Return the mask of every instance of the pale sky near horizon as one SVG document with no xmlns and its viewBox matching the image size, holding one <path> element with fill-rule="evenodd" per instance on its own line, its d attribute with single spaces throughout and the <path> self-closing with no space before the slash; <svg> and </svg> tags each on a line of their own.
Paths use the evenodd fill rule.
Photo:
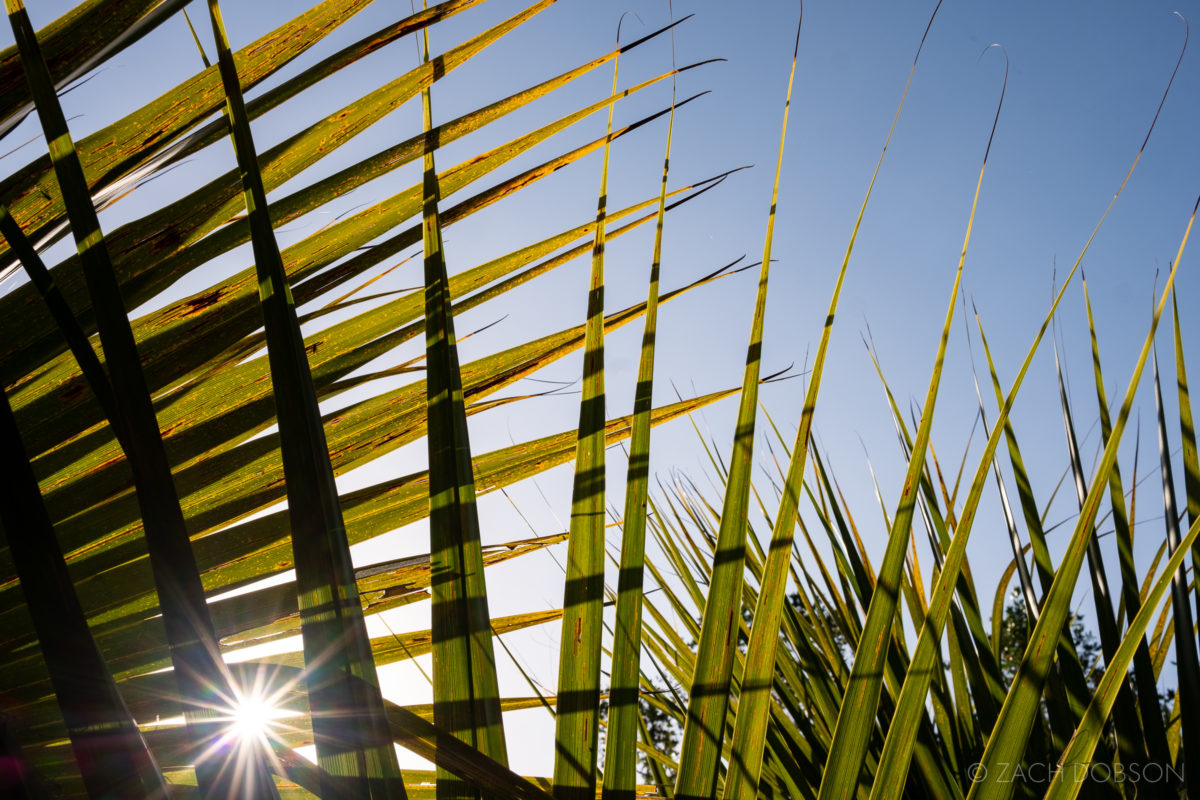
<svg viewBox="0 0 1200 800">
<path fill-rule="evenodd" d="M 877 565 L 885 536 L 859 436 L 865 442 L 890 513 L 899 494 L 903 465 L 880 386 L 860 341 L 869 324 L 891 387 L 903 405 L 924 397 L 1003 72 L 999 42 L 1010 60 L 1009 81 L 967 254 L 962 290 L 978 307 L 1007 387 L 1048 308 L 1054 283 L 1069 270 L 1138 151 L 1183 44 L 1184 25 L 1167 2 L 1018 2 L 987 4 L 946 1 L 934 22 L 852 255 L 816 417 L 816 430 Z M 811 359 L 837 269 L 934 2 L 808 0 L 805 14 L 779 200 L 763 374 Z M 663 289 L 676 287 L 740 256 L 760 259 L 798 2 L 675 1 L 675 18 L 695 13 L 674 36 L 677 63 L 726 58 L 680 77 L 679 96 L 712 91 L 678 112 L 671 166 L 674 186 L 746 164 L 756 165 L 667 218 Z M 1096 314 L 1110 402 L 1121 396 L 1149 323 L 1153 292 L 1161 287 L 1200 189 L 1200 53 L 1187 53 L 1140 165 L 1083 261 Z M 668 21 L 666 0 L 632 0 L 627 4 L 562 0 L 440 82 L 432 90 L 435 117 L 446 120 L 608 51 L 626 10 L 625 42 Z M 755 280 L 743 273 L 666 305 L 661 315 L 656 400 L 740 383 Z M 445 233 L 452 272 L 591 218 L 599 182 L 600 160 L 594 155 Z M 202 66 L 181 17 L 172 20 L 63 100 L 78 139 L 187 77 Z M 462 361 L 583 321 L 586 257 L 458 320 L 459 335 L 509 315 L 498 326 L 462 344 Z M 1067 464 L 1048 340 L 1034 364 L 1013 417 L 1040 501 L 1046 502 Z M 416 63 L 416 48 L 407 39 L 383 50 L 315 94 L 293 101 L 254 124 L 259 151 Z M 539 480 L 549 502 L 529 483 L 510 491 L 533 533 L 498 492 L 481 499 L 485 543 L 558 532 L 569 515 L 569 465 Z M 612 71 L 606 67 L 520 112 L 439 151 L 439 167 L 449 166 L 608 93 Z M 958 465 L 977 410 L 959 304 L 932 440 L 943 465 Z M 512 405 L 471 418 L 475 453 L 574 427 L 579 404 L 569 395 Z M 1062 343 L 1087 467 L 1097 451 L 1096 410 L 1079 278 L 1060 310 Z M 614 145 L 608 207 L 620 207 L 657 193 L 665 131 L 662 119 Z M 561 606 L 561 573 L 547 556 L 495 569 L 492 613 L 509 614 Z M 1142 426 L 1139 568 L 1145 568 L 1163 534 L 1148 373 L 1138 398 Z M 994 489 L 990 487 L 968 552 L 985 606 L 1011 554 Z M 232 152 L 225 143 L 104 213 L 106 227 L 191 189 L 214 168 L 232 167 Z M 608 309 L 643 300 L 651 241 L 648 227 L 608 249 Z M 509 756 L 518 772 L 548 775 L 553 753 L 546 713 L 538 709 L 514 713 Z M 630 409 L 641 327 L 638 321 L 610 337 L 607 348 L 610 417 Z M 678 468 L 705 484 L 703 455 L 686 421 L 655 430 L 652 470 L 667 478 Z M 308 2 L 229 2 L 222 6 L 235 48 L 307 8 Z M 311 174 L 323 174 L 419 130 L 419 104 L 411 102 Z M 439 53 L 527 5 L 526 0 L 491 0 L 432 29 L 432 50 Z M 288 75 L 407 12 L 408 3 L 376 2 L 287 69 Z M 415 168 L 369 185 L 279 232 L 288 245 L 336 216 L 418 179 Z M 556 680 L 557 628 L 546 626 L 505 637 L 548 690 Z M 354 488 L 424 467 L 423 441 L 386 456 L 340 482 Z M 622 87 L 671 67 L 671 42 L 662 37 L 621 59 Z M 604 132 L 599 113 L 500 171 L 507 176 Z M 793 435 L 805 386 L 795 380 L 764 388 L 762 398 L 787 436 Z M 371 560 L 428 551 L 418 524 L 355 556 Z M 704 412 L 699 423 L 727 457 L 736 403 L 728 400 Z M 388 695 L 402 702 L 426 702 L 429 694 L 414 670 L 386 667 Z M 669 81 L 618 105 L 618 126 L 670 103 Z M 1176 278 L 1180 305 L 1195 308 L 1200 286 L 1194 242 Z M 68 2 L 32 2 L 29 11 L 39 27 L 64 11 Z M 559 360 L 537 378 L 576 380 L 580 359 Z M 1048 518 L 1057 523 L 1075 513 L 1074 494 L 1064 485 Z M 618 504 L 625 468 L 618 449 L 610 455 L 611 504 Z M 1183 318 L 1189 364 L 1200 364 L 1200 328 Z M 381 284 L 381 289 L 420 283 L 417 260 Z M 501 654 L 503 691 L 521 696 L 529 692 Z M 1164 371 L 1174 369 L 1168 316 L 1159 337 Z M 389 615 L 397 629 L 425 627 L 418 613 Z M 214 270 L 246 267 L 250 251 L 243 247 Z M 11 171 L 34 156 L 36 143 L 3 160 Z M 1090 622 L 1094 613 L 1084 579 L 1075 603 Z M 193 23 L 209 41 L 204 5 L 193 4 Z M 1168 421 L 1176 408 L 1173 380 L 1164 381 Z M 1115 549 L 1105 540 L 1110 582 L 1117 579 Z M 1050 539 L 1056 556 L 1067 539 L 1068 524 Z M 37 132 L 28 121 L 8 141 L 20 142 Z M 1133 423 L 1121 467 L 1130 473 Z M 172 297 L 199 289 L 185 280 Z M 989 422 L 996 414 L 986 382 Z"/>
</svg>

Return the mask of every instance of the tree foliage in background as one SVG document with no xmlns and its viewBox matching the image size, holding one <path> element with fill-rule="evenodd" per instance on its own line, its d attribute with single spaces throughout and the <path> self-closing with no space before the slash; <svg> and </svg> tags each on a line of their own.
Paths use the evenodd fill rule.
<svg viewBox="0 0 1200 800">
<path fill-rule="evenodd" d="M 1000 631 L 1000 667 L 1007 683 L 1011 684 L 1021 661 L 1030 633 L 1029 616 L 1024 604 L 1015 589 L 1005 606 Z M 1071 619 L 1069 631 L 1081 664 L 1086 666 L 1085 678 L 1089 686 L 1094 689 L 1102 672 L 1101 645 L 1094 632 L 1085 626 L 1083 615 Z"/>
</svg>

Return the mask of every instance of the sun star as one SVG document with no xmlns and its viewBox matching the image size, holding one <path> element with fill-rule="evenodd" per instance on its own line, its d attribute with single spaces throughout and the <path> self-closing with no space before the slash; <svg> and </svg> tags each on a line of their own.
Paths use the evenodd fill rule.
<svg viewBox="0 0 1200 800">
<path fill-rule="evenodd" d="M 232 733 L 238 742 L 253 741 L 261 741 L 268 733 L 273 724 L 284 715 L 283 711 L 264 697 L 257 695 L 243 697 L 235 707 L 232 714 Z"/>
</svg>

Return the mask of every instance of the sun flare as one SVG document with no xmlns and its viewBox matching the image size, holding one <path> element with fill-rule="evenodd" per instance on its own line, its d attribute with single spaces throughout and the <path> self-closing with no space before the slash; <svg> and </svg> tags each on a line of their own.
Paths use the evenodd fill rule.
<svg viewBox="0 0 1200 800">
<path fill-rule="evenodd" d="M 247 696 L 233 708 L 231 729 L 236 739 L 240 741 L 251 740 L 260 740 L 267 735 L 274 724 L 286 715 L 286 711 L 273 704 L 266 698 L 259 696 Z"/>
<path fill-rule="evenodd" d="M 297 716 L 297 712 L 289 710 L 283 701 L 286 691 L 277 687 L 271 688 L 273 682 L 260 675 L 248 684 L 234 688 L 234 696 L 222 715 L 227 726 L 220 738 L 225 745 L 233 744 L 243 749 L 266 747 L 269 751 L 271 739 L 277 740 L 288 724 L 288 718 Z"/>
</svg>

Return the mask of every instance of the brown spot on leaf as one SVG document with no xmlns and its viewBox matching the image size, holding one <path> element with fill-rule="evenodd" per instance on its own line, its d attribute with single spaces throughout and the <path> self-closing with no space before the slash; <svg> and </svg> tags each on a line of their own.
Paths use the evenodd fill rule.
<svg viewBox="0 0 1200 800">
<path fill-rule="evenodd" d="M 72 402 L 80 398 L 85 393 L 85 386 L 81 383 L 77 383 L 59 396 L 66 402 Z"/>
<path fill-rule="evenodd" d="M 184 302 L 184 307 L 183 316 L 192 316 L 197 314 L 203 310 L 219 302 L 223 295 L 222 289 L 218 288 L 213 291 L 188 300 Z"/>
</svg>

